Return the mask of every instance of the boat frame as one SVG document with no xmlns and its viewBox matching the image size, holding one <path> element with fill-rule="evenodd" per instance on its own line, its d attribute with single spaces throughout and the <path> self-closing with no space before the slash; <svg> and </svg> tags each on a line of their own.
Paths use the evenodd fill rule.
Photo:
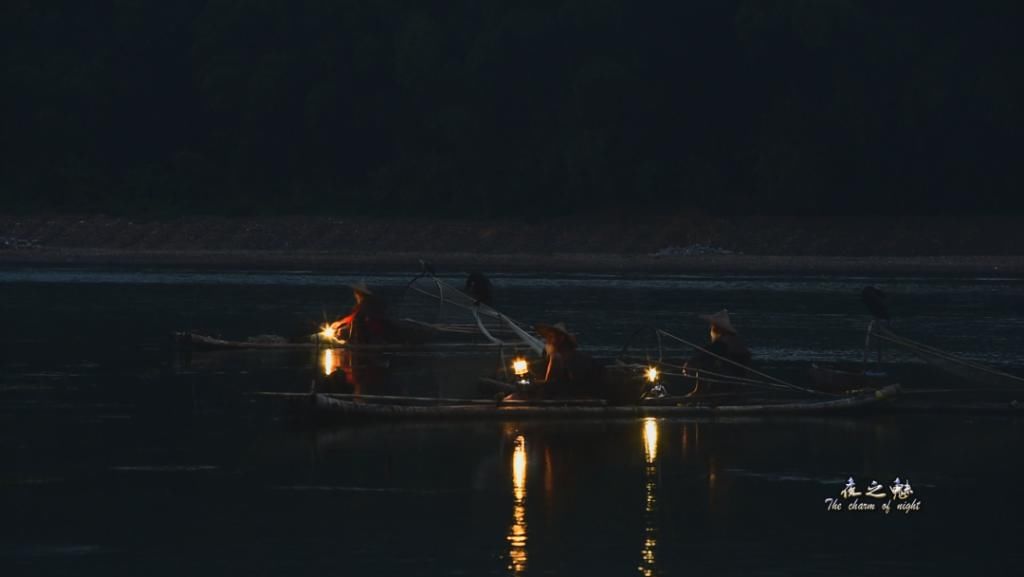
<svg viewBox="0 0 1024 577">
<path fill-rule="evenodd" d="M 611 405 L 596 399 L 527 401 L 496 401 L 461 399 L 420 399 L 424 404 L 409 404 L 410 399 L 398 400 L 366 398 L 319 393 L 291 395 L 291 403 L 296 415 L 311 422 L 340 424 L 361 421 L 404 420 L 453 420 L 598 419 L 628 419 L 648 417 L 763 415 L 794 415 L 855 412 L 871 408 L 896 396 L 900 390 L 900 385 L 891 385 L 877 391 L 837 399 L 756 404 L 713 405 L 686 398 L 653 399 L 630 405 Z"/>
</svg>

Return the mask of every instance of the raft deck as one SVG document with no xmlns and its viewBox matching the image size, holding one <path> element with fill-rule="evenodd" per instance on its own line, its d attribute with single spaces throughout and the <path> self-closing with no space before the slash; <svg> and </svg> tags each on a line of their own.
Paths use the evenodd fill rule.
<svg viewBox="0 0 1024 577">
<path fill-rule="evenodd" d="M 863 410 L 882 403 L 896 396 L 900 390 L 899 385 L 892 385 L 877 391 L 835 399 L 757 404 L 707 404 L 689 399 L 654 399 L 631 405 L 609 405 L 600 400 L 561 400 L 500 402 L 483 400 L 453 399 L 436 399 L 434 404 L 411 404 L 409 399 L 362 399 L 348 395 L 314 394 L 294 394 L 290 400 L 297 416 L 320 423 L 342 423 L 370 420 L 509 420 L 532 419 L 625 419 L 643 417 L 764 415 L 793 415 L 850 412 Z"/>
</svg>

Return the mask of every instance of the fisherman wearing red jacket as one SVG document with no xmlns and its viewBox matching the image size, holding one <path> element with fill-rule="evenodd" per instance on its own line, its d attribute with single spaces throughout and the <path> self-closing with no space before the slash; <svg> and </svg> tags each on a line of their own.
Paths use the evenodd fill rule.
<svg viewBox="0 0 1024 577">
<path fill-rule="evenodd" d="M 356 303 L 348 315 L 333 322 L 330 326 L 334 331 L 336 337 L 340 336 L 343 329 L 349 326 L 348 341 L 355 343 L 377 343 L 386 342 L 390 335 L 390 324 L 385 313 L 385 306 L 383 300 L 372 292 L 365 283 L 361 282 L 351 285 Z"/>
</svg>

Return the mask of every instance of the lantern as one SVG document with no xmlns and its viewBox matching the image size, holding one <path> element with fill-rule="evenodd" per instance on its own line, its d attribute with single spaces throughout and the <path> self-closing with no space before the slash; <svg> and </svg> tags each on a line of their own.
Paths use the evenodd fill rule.
<svg viewBox="0 0 1024 577">
<path fill-rule="evenodd" d="M 518 357 L 513 360 L 512 366 L 513 372 L 517 379 L 522 384 L 526 384 L 529 379 L 529 363 L 524 357 Z"/>
</svg>

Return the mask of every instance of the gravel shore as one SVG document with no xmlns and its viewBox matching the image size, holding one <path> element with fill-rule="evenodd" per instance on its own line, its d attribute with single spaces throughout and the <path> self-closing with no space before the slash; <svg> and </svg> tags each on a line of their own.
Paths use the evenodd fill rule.
<svg viewBox="0 0 1024 577">
<path fill-rule="evenodd" d="M 490 271 L 703 273 L 892 274 L 931 274 L 981 276 L 1024 276 L 1024 222 L 1014 217 L 974 218 L 960 222 L 950 218 L 885 219 L 810 219 L 751 217 L 727 220 L 693 216 L 652 217 L 646 221 L 609 217 L 555 220 L 538 223 L 446 220 L 440 219 L 402 220 L 301 216 L 234 218 L 196 216 L 156 220 L 96 215 L 0 216 L 0 266 L 108 266 L 315 270 L 418 270 L 420 258 L 443 270 L 477 269 Z"/>
<path fill-rule="evenodd" d="M 531 271 L 559 273 L 623 273 L 694 274 L 707 273 L 740 274 L 770 274 L 775 273 L 820 275 L 855 274 L 888 275 L 949 275 L 1007 277 L 1024 277 L 1024 257 L 1007 256 L 947 257 L 847 257 L 748 255 L 682 256 L 657 257 L 638 255 L 576 254 L 533 255 L 529 254 L 417 253 L 324 253 L 292 251 L 161 251 L 71 249 L 18 249 L 0 251 L 0 266 L 74 266 L 149 267 L 340 271 L 352 270 L 417 271 L 421 259 L 431 263 L 438 272 L 476 269 L 486 271 Z"/>
</svg>

